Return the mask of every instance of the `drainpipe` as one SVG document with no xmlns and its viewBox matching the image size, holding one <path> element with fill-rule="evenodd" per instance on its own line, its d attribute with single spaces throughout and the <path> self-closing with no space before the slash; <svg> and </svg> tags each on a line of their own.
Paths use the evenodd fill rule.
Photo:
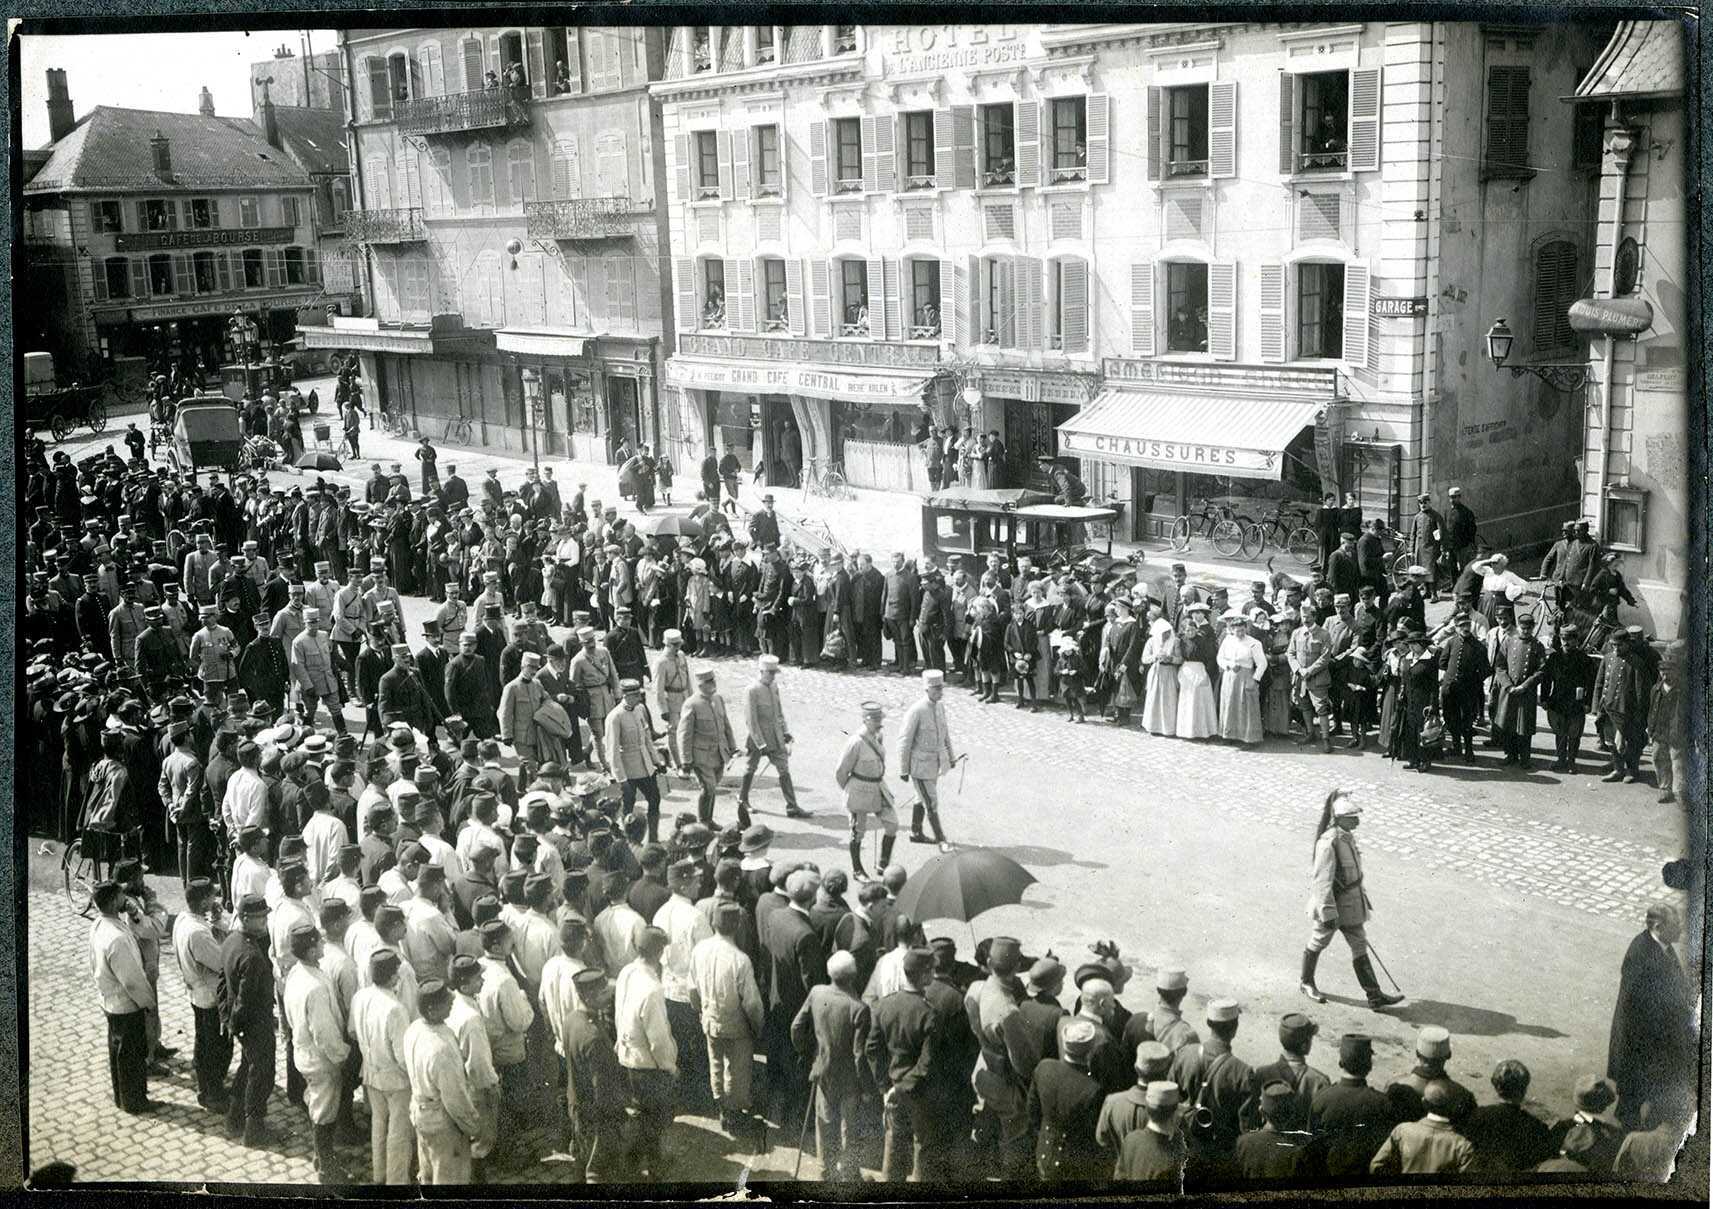
<svg viewBox="0 0 1713 1209">
<path fill-rule="evenodd" d="M 366 200 L 355 132 L 357 119 L 356 110 L 357 88 L 348 30 L 341 29 L 338 34 L 338 42 L 342 59 L 343 73 L 348 86 L 347 97 L 346 138 L 349 174 L 352 182 L 352 200 L 357 211 L 366 210 Z M 377 295 L 375 290 L 373 264 L 369 253 L 366 248 L 361 256 L 366 287 L 367 304 L 373 319 Z"/>
<path fill-rule="evenodd" d="M 1439 355 L 1436 338 L 1440 316 L 1439 285 L 1440 275 L 1441 161 L 1444 133 L 1444 114 L 1439 93 L 1442 85 L 1440 60 L 1443 23 L 1435 22 L 1429 26 L 1429 86 L 1430 141 L 1428 161 L 1430 173 L 1424 225 L 1427 233 L 1425 295 L 1428 300 L 1429 314 L 1423 326 L 1423 373 L 1421 397 L 1421 432 L 1419 450 L 1417 491 L 1426 491 L 1433 477 L 1434 459 L 1433 433 L 1434 399 L 1438 389 Z"/>
<path fill-rule="evenodd" d="M 1602 273 L 1599 291 L 1607 298 L 1614 294 L 1616 250 L 1622 239 L 1624 224 L 1625 189 L 1632 154 L 1638 141 L 1638 132 L 1632 127 L 1617 125 L 1609 131 L 1609 144 L 1617 185 L 1610 243 L 1614 253 Z M 1619 336 L 1608 333 L 1605 337 L 1601 384 L 1602 397 L 1597 486 L 1594 499 L 1596 530 L 1603 525 L 1603 502 L 1608 484 L 1615 371 L 1615 350 Z M 1614 101 L 1611 118 L 1615 122 L 1623 121 L 1619 104 Z"/>
</svg>

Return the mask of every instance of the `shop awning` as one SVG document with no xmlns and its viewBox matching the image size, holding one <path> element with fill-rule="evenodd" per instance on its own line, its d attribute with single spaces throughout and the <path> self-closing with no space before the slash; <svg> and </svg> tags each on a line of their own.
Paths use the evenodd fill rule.
<svg viewBox="0 0 1713 1209">
<path fill-rule="evenodd" d="M 777 362 L 673 356 L 667 360 L 666 381 L 671 386 L 756 393 L 791 394 L 834 400 L 916 406 L 921 403 L 923 391 L 932 377 L 868 372 L 785 361 Z"/>
<path fill-rule="evenodd" d="M 1060 452 L 1108 462 L 1229 477 L 1282 479 L 1285 449 L 1331 402 L 1233 396 L 1180 394 L 1111 388 L 1101 392 L 1090 405 L 1058 427 Z"/>
<path fill-rule="evenodd" d="M 312 325 L 297 328 L 305 349 L 351 350 L 361 352 L 428 355 L 434 351 L 432 335 L 428 329 L 357 329 Z"/>
<path fill-rule="evenodd" d="M 533 356 L 576 358 L 583 356 L 586 342 L 596 337 L 591 333 L 578 334 L 548 329 L 501 328 L 496 332 L 496 351 Z"/>
</svg>

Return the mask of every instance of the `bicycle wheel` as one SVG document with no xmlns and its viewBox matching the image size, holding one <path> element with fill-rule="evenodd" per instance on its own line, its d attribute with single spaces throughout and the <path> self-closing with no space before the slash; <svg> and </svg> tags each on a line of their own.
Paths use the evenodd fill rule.
<svg viewBox="0 0 1713 1209">
<path fill-rule="evenodd" d="M 1222 519 L 1213 526 L 1211 537 L 1215 550 L 1224 557 L 1230 557 L 1238 553 L 1244 546 L 1243 528 L 1236 520 Z"/>
<path fill-rule="evenodd" d="M 50 424 L 50 431 L 56 442 L 63 441 L 70 436 L 74 428 L 72 421 L 67 417 L 61 414 L 55 414 L 52 418 Z"/>
<path fill-rule="evenodd" d="M 104 430 L 107 424 L 108 416 L 107 408 L 103 402 L 98 400 L 91 403 L 87 415 L 87 422 L 92 432 L 98 433 Z"/>
<path fill-rule="evenodd" d="M 1395 584 L 1401 584 L 1407 580 L 1409 567 L 1413 565 L 1411 557 L 1408 553 L 1397 555 L 1392 564 L 1392 576 Z"/>
<path fill-rule="evenodd" d="M 1314 531 L 1306 527 L 1299 527 L 1290 531 L 1286 539 L 1286 547 L 1292 558 L 1300 564 L 1305 566 L 1313 564 L 1319 555 L 1319 540 Z"/>
<path fill-rule="evenodd" d="M 1266 549 L 1267 533 L 1262 523 L 1256 522 L 1244 527 L 1240 554 L 1244 559 L 1252 560 L 1260 556 Z"/>
<path fill-rule="evenodd" d="M 1175 519 L 1169 532 L 1169 540 L 1174 551 L 1181 553 L 1189 549 L 1191 532 L 1191 517 L 1184 515 Z"/>
<path fill-rule="evenodd" d="M 825 493 L 831 497 L 841 499 L 852 499 L 854 495 L 842 473 L 836 470 L 829 470 L 824 477 L 824 483 Z"/>
<path fill-rule="evenodd" d="M 62 875 L 65 893 L 69 904 L 77 914 L 87 917 L 93 908 L 93 890 L 96 879 L 93 859 L 84 852 L 81 838 L 72 841 L 67 847 L 62 860 Z"/>
</svg>

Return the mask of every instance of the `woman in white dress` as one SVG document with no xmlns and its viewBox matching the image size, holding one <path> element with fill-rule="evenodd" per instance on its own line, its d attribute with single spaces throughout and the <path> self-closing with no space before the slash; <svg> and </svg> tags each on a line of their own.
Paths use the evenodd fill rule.
<svg viewBox="0 0 1713 1209">
<path fill-rule="evenodd" d="M 1196 739 L 1210 738 L 1219 735 L 1217 708 L 1207 664 L 1216 658 L 1218 640 L 1209 627 L 1186 622 L 1186 632 L 1178 638 L 1178 650 L 1183 662 L 1177 667 L 1178 690 L 1178 708 L 1175 730 L 1176 737 Z M 1187 606 L 1185 611 L 1203 622 L 1210 611 L 1206 604 L 1198 601 Z"/>
<path fill-rule="evenodd" d="M 1171 623 L 1166 619 L 1157 617 L 1151 624 L 1151 632 L 1142 655 L 1142 663 L 1150 668 L 1144 707 L 1143 726 L 1151 734 L 1171 737 L 1177 734 L 1176 729 L 1180 695 L 1179 674 L 1182 659 L 1177 638 Z"/>
<path fill-rule="evenodd" d="M 1028 583 L 1028 598 L 1025 604 L 1027 615 L 1035 626 L 1037 639 L 1037 656 L 1033 674 L 1035 699 L 1041 702 L 1052 701 L 1051 681 L 1053 660 L 1052 640 L 1058 614 L 1057 602 L 1051 599 L 1048 590 L 1048 580 L 1036 579 Z"/>
<path fill-rule="evenodd" d="M 1223 616 L 1227 629 L 1219 647 L 1218 665 L 1222 670 L 1220 700 L 1220 725 L 1222 738 L 1252 746 L 1261 743 L 1263 736 L 1259 683 L 1267 668 L 1267 654 L 1260 642 L 1248 634 L 1248 621 L 1241 611 L 1231 608 Z"/>
</svg>

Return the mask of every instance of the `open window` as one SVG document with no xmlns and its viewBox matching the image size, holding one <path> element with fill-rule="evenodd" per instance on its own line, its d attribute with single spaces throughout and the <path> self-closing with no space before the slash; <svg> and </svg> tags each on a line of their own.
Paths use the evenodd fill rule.
<svg viewBox="0 0 1713 1209">
<path fill-rule="evenodd" d="M 196 292 L 201 293 L 216 293 L 218 278 L 215 253 L 205 251 L 196 253 L 193 258 L 193 268 Z"/>
<path fill-rule="evenodd" d="M 244 288 L 249 289 L 265 288 L 266 284 L 266 265 L 263 250 L 251 248 L 243 251 L 241 259 L 244 283 Z"/>
<path fill-rule="evenodd" d="M 833 53 L 838 54 L 855 53 L 858 48 L 857 25 L 833 25 Z"/>
<path fill-rule="evenodd" d="M 98 234 L 111 233 L 119 233 L 123 231 L 123 204 L 116 200 L 94 201 L 91 206 L 91 215 L 94 232 Z"/>
<path fill-rule="evenodd" d="M 762 289 L 762 331 L 784 333 L 789 330 L 788 293 L 786 266 L 784 260 L 777 258 L 763 258 L 760 262 L 760 278 Z"/>
<path fill-rule="evenodd" d="M 859 259 L 838 260 L 839 278 L 837 284 L 840 321 L 838 332 L 841 337 L 867 337 L 871 334 L 869 318 L 869 285 L 867 263 Z"/>
<path fill-rule="evenodd" d="M 1165 263 L 1166 290 L 1165 305 L 1165 347 L 1167 353 L 1206 353 L 1208 349 L 1208 265 L 1200 262 L 1173 262 Z"/>
<path fill-rule="evenodd" d="M 102 265 L 106 288 L 106 293 L 109 298 L 126 298 L 130 296 L 130 275 L 128 258 L 115 256 L 107 258 Z"/>
<path fill-rule="evenodd" d="M 144 203 L 144 229 L 151 232 L 165 231 L 177 228 L 177 219 L 176 204 L 171 200 L 150 199 Z"/>
<path fill-rule="evenodd" d="M 1296 311 L 1297 359 L 1339 359 L 1343 357 L 1343 317 L 1345 282 L 1345 265 L 1337 263 L 1305 262 L 1297 265 Z"/>
<path fill-rule="evenodd" d="M 1053 98 L 1050 103 L 1051 125 L 1051 183 L 1061 183 L 1087 180 L 1087 98 L 1082 96 Z"/>
<path fill-rule="evenodd" d="M 194 198 L 189 201 L 189 218 L 191 227 L 197 229 L 212 229 L 219 227 L 218 212 L 218 204 L 214 198 Z"/>
<path fill-rule="evenodd" d="M 937 187 L 934 124 L 932 111 L 907 112 L 902 116 L 904 172 L 903 187 L 906 191 L 933 189 Z"/>
<path fill-rule="evenodd" d="M 698 200 L 716 200 L 720 198 L 718 139 L 715 131 L 698 131 L 693 134 L 695 150 L 695 195 Z"/>
<path fill-rule="evenodd" d="M 156 254 L 148 258 L 147 264 L 150 293 L 155 296 L 169 295 L 175 292 L 175 276 L 172 256 L 167 254 Z"/>
<path fill-rule="evenodd" d="M 1345 171 L 1348 165 L 1349 91 L 1349 73 L 1344 71 L 1308 74 L 1299 77 L 1301 96 L 1300 126 L 1301 136 L 1298 170 L 1302 172 Z"/>
<path fill-rule="evenodd" d="M 1014 185 L 1016 178 L 1015 107 L 1011 102 L 982 105 L 979 110 L 982 154 L 981 183 L 989 187 Z"/>
<path fill-rule="evenodd" d="M 711 28 L 706 26 L 694 26 L 691 35 L 691 66 L 694 73 L 708 72 L 713 70 L 714 64 Z"/>
<path fill-rule="evenodd" d="M 940 338 L 942 329 L 940 310 L 942 299 L 940 262 L 936 259 L 916 259 L 909 261 L 910 315 L 908 338 L 914 340 L 936 340 Z"/>
<path fill-rule="evenodd" d="M 770 124 L 754 127 L 753 170 L 753 192 L 756 197 L 780 197 L 784 191 L 779 146 L 779 126 Z"/>
<path fill-rule="evenodd" d="M 301 285 L 306 282 L 305 259 L 303 248 L 293 246 L 283 249 L 283 267 L 285 283 L 289 285 Z"/>
<path fill-rule="evenodd" d="M 575 81 L 580 78 L 581 71 L 578 59 L 578 47 L 574 38 L 564 26 L 555 26 L 544 29 L 544 65 L 552 75 L 547 87 L 550 95 L 566 95 L 576 91 Z"/>
<path fill-rule="evenodd" d="M 727 325 L 726 285 L 723 260 L 710 257 L 699 261 L 701 301 L 700 328 L 712 330 L 724 329 Z"/>
<path fill-rule="evenodd" d="M 420 87 L 413 88 L 413 84 L 417 82 L 413 78 L 413 63 L 409 55 L 402 51 L 396 51 L 389 54 L 386 61 L 388 95 L 396 105 L 410 100 L 420 92 Z"/>
<path fill-rule="evenodd" d="M 1209 88 L 1207 84 L 1195 84 L 1166 88 L 1164 92 L 1166 115 L 1165 144 L 1168 178 L 1205 177 L 1209 174 Z"/>
<path fill-rule="evenodd" d="M 773 64 L 777 59 L 777 43 L 775 27 L 765 25 L 756 28 L 755 41 L 756 54 L 755 61 L 757 65 Z"/>
<path fill-rule="evenodd" d="M 863 147 L 861 133 L 861 121 L 857 118 L 840 118 L 832 122 L 834 149 L 834 192 L 839 193 L 861 193 L 864 187 L 863 176 Z"/>
<path fill-rule="evenodd" d="M 527 89 L 529 83 L 525 39 L 521 31 L 512 30 L 500 33 L 499 42 L 501 67 L 505 83 L 514 89 L 521 88 Z"/>
</svg>

